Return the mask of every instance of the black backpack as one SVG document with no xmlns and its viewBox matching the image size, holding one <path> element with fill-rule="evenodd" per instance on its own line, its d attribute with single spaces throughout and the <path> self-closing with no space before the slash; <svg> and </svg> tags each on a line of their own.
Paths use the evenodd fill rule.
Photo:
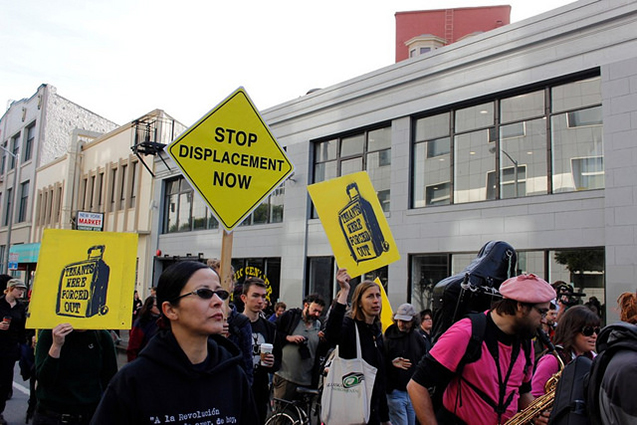
<svg viewBox="0 0 637 425">
<path fill-rule="evenodd" d="M 454 323 L 469 314 L 480 312 L 490 309 L 492 302 L 502 298 L 498 291 L 500 284 L 509 278 L 515 276 L 517 259 L 516 250 L 509 244 L 502 241 L 490 241 L 481 248 L 476 258 L 460 273 L 446 278 L 437 283 L 433 291 L 433 306 L 434 314 L 433 321 L 432 338 L 434 342 Z"/>
<path fill-rule="evenodd" d="M 584 356 L 578 356 L 571 362 L 565 366 L 556 387 L 554 401 L 549 421 L 549 425 L 589 425 L 590 422 L 587 416 L 585 398 L 586 394 L 585 387 L 585 381 L 591 368 L 592 360 Z"/>
<path fill-rule="evenodd" d="M 605 326 L 598 336 L 596 344 L 598 354 L 593 361 L 586 387 L 587 411 L 590 418 L 590 423 L 594 425 L 602 425 L 601 416 L 599 405 L 599 398 L 602 381 L 605 371 L 611 359 L 618 351 L 625 350 L 631 350 L 637 352 L 637 326 L 623 322 L 619 322 Z"/>
</svg>

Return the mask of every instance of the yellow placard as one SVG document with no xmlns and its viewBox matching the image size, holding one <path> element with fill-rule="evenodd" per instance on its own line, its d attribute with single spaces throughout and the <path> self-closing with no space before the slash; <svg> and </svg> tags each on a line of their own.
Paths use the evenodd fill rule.
<svg viewBox="0 0 637 425">
<path fill-rule="evenodd" d="M 243 88 L 239 88 L 227 98 L 169 145 L 166 150 L 195 190 L 207 204 L 226 230 L 230 231 L 240 224 L 248 215 L 294 171 L 293 166 L 261 117 L 258 111 Z"/>
<path fill-rule="evenodd" d="M 69 322 L 75 329 L 131 329 L 131 324 L 137 250 L 137 234 L 53 229 L 45 229 L 43 235 L 26 325 L 27 328 L 50 329 L 61 323 Z"/>
<path fill-rule="evenodd" d="M 374 281 L 380 288 L 382 303 L 380 319 L 383 333 L 387 330 L 387 328 L 393 324 L 393 311 L 387 295 L 385 290 L 378 276 Z"/>
<path fill-rule="evenodd" d="M 355 277 L 384 266 L 401 258 L 375 191 L 367 173 L 363 171 L 307 186 L 308 190 L 330 243 L 337 262 L 340 268 L 347 268 L 349 275 Z"/>
</svg>

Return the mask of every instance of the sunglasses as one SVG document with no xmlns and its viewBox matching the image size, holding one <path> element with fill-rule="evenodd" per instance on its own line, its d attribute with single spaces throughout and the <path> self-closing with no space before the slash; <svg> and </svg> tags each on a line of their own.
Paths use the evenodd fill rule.
<svg viewBox="0 0 637 425">
<path fill-rule="evenodd" d="M 194 295 L 206 300 L 211 299 L 215 294 L 222 300 L 228 299 L 229 295 L 228 291 L 222 289 L 214 290 L 207 288 L 200 288 L 196 290 L 179 296 L 172 301 L 178 301 L 178 300 L 187 296 Z"/>
<path fill-rule="evenodd" d="M 586 326 L 582 328 L 581 332 L 584 336 L 589 337 L 593 335 L 593 333 L 599 335 L 600 331 L 601 330 L 599 326 L 595 327 L 591 326 Z"/>
</svg>

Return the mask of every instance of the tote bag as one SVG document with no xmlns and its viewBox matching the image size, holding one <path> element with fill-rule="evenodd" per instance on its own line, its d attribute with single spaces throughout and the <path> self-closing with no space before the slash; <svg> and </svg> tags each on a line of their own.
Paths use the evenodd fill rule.
<svg viewBox="0 0 637 425">
<path fill-rule="evenodd" d="M 348 425 L 365 424 L 369 421 L 372 393 L 377 369 L 362 359 L 360 340 L 358 329 L 355 323 L 356 335 L 356 359 L 344 359 L 339 356 L 339 346 L 334 349 L 334 356 L 324 381 L 323 391 L 321 401 L 321 420 L 325 423 L 331 425 Z"/>
</svg>

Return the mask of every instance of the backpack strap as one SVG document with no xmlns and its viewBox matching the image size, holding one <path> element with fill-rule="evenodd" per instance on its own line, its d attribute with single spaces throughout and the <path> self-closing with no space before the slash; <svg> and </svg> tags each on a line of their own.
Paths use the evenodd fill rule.
<svg viewBox="0 0 637 425">
<path fill-rule="evenodd" d="M 466 316 L 471 322 L 471 334 L 465 353 L 458 364 L 456 368 L 455 374 L 460 380 L 469 383 L 462 376 L 465 365 L 476 361 L 480 359 L 482 351 L 482 345 L 485 336 L 487 319 L 485 313 L 474 313 Z M 458 405 L 462 405 L 462 398 L 461 391 L 462 387 L 459 383 L 456 399 L 456 409 Z M 479 389 L 475 392 L 482 397 L 482 393 Z M 491 405 L 490 401 L 486 402 Z"/>
<path fill-rule="evenodd" d="M 496 403 L 485 393 L 481 389 L 462 377 L 463 370 L 466 364 L 473 363 L 481 358 L 482 348 L 486 333 L 487 315 L 483 313 L 474 313 L 467 316 L 470 320 L 472 325 L 472 331 L 466 351 L 456 369 L 456 374 L 462 382 L 466 383 L 483 401 L 493 408 L 500 418 L 512 402 L 515 392 L 511 392 L 504 400 L 504 388 L 500 388 L 500 403 Z M 525 354 L 525 364 L 524 375 L 533 365 L 532 354 L 532 343 L 530 339 L 525 339 L 521 341 L 522 349 Z M 518 355 L 520 349 L 520 345 L 514 343 L 513 351 L 510 369 L 506 374 L 500 386 L 505 386 Z M 461 404 L 461 386 L 459 384 L 456 405 Z M 489 348 L 490 353 L 498 349 L 497 346 Z"/>
</svg>

